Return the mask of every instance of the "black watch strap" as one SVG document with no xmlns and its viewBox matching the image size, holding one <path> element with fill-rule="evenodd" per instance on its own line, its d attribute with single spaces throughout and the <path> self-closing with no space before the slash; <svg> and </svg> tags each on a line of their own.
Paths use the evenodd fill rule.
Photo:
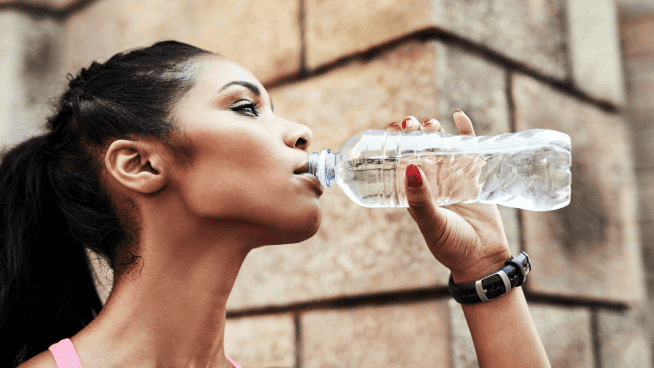
<svg viewBox="0 0 654 368">
<path fill-rule="evenodd" d="M 456 301 L 462 304 L 470 304 L 488 301 L 495 299 L 507 293 L 513 288 L 521 286 L 526 280 L 526 276 L 531 270 L 531 266 L 528 255 L 523 251 L 519 256 L 507 259 L 504 268 L 479 280 L 463 284 L 454 284 L 451 273 L 450 276 L 448 286 L 450 292 Z"/>
</svg>

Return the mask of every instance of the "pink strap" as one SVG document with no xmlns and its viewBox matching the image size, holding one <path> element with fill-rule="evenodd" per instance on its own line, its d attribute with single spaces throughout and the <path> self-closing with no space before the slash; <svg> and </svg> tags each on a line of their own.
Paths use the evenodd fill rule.
<svg viewBox="0 0 654 368">
<path fill-rule="evenodd" d="M 226 358 L 233 364 L 235 368 L 240 368 L 239 365 L 234 362 L 229 356 L 225 355 Z"/>
<path fill-rule="evenodd" d="M 75 349 L 70 339 L 63 339 L 57 343 L 50 346 L 49 349 L 55 358 L 56 364 L 58 368 L 83 368 L 81 362 Z M 240 366 L 232 360 L 229 356 L 225 355 L 226 358 L 233 364 L 235 368 L 240 368 Z"/>
<path fill-rule="evenodd" d="M 83 368 L 81 362 L 75 349 L 70 339 L 63 339 L 57 343 L 50 346 L 49 349 L 53 355 L 56 362 L 57 368 Z"/>
</svg>

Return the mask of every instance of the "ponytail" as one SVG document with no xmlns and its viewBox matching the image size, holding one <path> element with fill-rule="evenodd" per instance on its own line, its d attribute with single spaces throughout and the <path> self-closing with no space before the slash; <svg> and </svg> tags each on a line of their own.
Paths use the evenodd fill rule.
<svg viewBox="0 0 654 368">
<path fill-rule="evenodd" d="M 56 102 L 55 113 L 45 124 L 47 134 L 32 138 L 7 151 L 3 150 L 0 166 L 0 367 L 16 367 L 62 339 L 74 336 L 99 314 L 103 306 L 94 284 L 94 276 L 87 249 L 103 257 L 114 272 L 114 284 L 135 265 L 138 252 L 139 219 L 133 201 L 114 203 L 104 181 L 104 154 L 109 144 L 116 139 L 135 140 L 142 137 L 160 140 L 181 163 L 188 163 L 195 154 L 195 149 L 171 114 L 175 102 L 194 85 L 198 72 L 198 59 L 212 52 L 174 41 L 162 41 L 149 47 L 115 55 L 103 64 L 93 62 L 89 68 L 83 68 L 76 77 L 68 74 L 69 88 Z"/>
<path fill-rule="evenodd" d="M 93 272 L 86 251 L 82 245 L 72 239 L 65 217 L 56 201 L 51 181 L 53 174 L 48 164 L 52 158 L 47 149 L 47 136 L 39 136 L 26 141 L 7 152 L 3 152 L 0 167 L 0 361 L 0 367 L 16 367 L 33 356 L 48 349 L 49 345 L 62 339 L 71 337 L 89 323 L 102 310 L 102 303 L 94 285 Z"/>
</svg>

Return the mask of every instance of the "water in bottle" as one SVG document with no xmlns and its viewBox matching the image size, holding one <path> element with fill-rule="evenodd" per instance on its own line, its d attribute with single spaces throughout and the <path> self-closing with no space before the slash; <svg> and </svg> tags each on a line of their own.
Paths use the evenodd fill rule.
<svg viewBox="0 0 654 368">
<path fill-rule="evenodd" d="M 404 184 L 406 168 L 411 164 L 419 166 L 429 181 L 432 189 L 432 197 L 437 205 L 442 206 L 458 203 L 490 203 L 535 211 L 545 211 L 558 209 L 570 204 L 571 164 L 571 138 L 565 133 L 544 129 L 531 129 L 516 133 L 508 133 L 495 136 L 477 136 L 455 135 L 432 131 L 410 131 L 365 130 L 351 137 L 341 148 L 340 152 L 334 154 L 330 149 L 312 153 L 309 157 L 309 172 L 319 178 L 323 187 L 338 184 L 350 199 L 363 207 L 408 207 Z"/>
</svg>

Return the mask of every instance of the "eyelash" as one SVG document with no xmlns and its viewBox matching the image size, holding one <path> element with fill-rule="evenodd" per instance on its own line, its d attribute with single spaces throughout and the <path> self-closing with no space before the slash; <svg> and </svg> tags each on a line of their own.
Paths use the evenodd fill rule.
<svg viewBox="0 0 654 368">
<path fill-rule="evenodd" d="M 249 103 L 236 106 L 233 107 L 232 110 L 244 115 L 250 116 L 254 115 L 255 116 L 259 116 L 259 112 L 260 104 L 258 101 L 253 103 L 251 102 Z M 245 112 L 245 109 L 248 109 L 249 107 L 252 111 L 252 113 L 249 113 Z"/>
</svg>

